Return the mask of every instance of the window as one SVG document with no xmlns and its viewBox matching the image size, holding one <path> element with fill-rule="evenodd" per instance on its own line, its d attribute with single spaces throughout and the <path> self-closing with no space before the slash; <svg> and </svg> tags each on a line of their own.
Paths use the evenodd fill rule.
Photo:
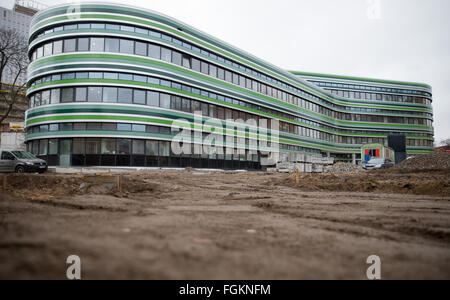
<svg viewBox="0 0 450 300">
<path fill-rule="evenodd" d="M 107 131 L 115 131 L 117 130 L 117 126 L 116 123 L 103 123 L 102 126 L 102 130 Z"/>
<path fill-rule="evenodd" d="M 234 73 L 233 72 L 232 78 L 233 76 L 232 83 L 238 85 L 239 85 L 239 78 L 238 74 Z"/>
<path fill-rule="evenodd" d="M 119 88 L 118 91 L 118 102 L 121 103 L 132 103 L 132 94 L 133 90 L 132 89 L 124 88 Z"/>
<path fill-rule="evenodd" d="M 102 123 L 87 123 L 87 130 L 96 131 L 98 131 L 102 130 Z"/>
<path fill-rule="evenodd" d="M 72 131 L 73 126 L 72 123 L 61 123 L 59 127 L 60 127 L 60 131 Z"/>
<path fill-rule="evenodd" d="M 131 152 L 131 140 L 129 139 L 118 139 L 117 143 L 118 153 L 120 155 L 129 155 Z"/>
<path fill-rule="evenodd" d="M 201 64 L 201 72 L 205 74 L 208 74 L 209 72 L 209 67 L 208 63 L 202 61 Z"/>
<path fill-rule="evenodd" d="M 132 125 L 130 124 L 126 124 L 121 123 L 117 124 L 117 130 L 120 131 L 132 131 Z"/>
<path fill-rule="evenodd" d="M 172 51 L 169 49 L 162 47 L 161 50 L 161 58 L 163 61 L 170 62 L 172 61 Z"/>
<path fill-rule="evenodd" d="M 72 88 L 63 88 L 61 94 L 61 103 L 73 102 L 74 98 L 74 89 Z"/>
<path fill-rule="evenodd" d="M 170 142 L 159 142 L 159 155 L 164 157 L 168 157 L 170 154 Z"/>
<path fill-rule="evenodd" d="M 160 131 L 158 126 L 153 126 L 149 125 L 148 127 L 147 125 L 146 132 L 151 133 L 156 133 L 156 134 L 160 133 Z"/>
<path fill-rule="evenodd" d="M 135 132 L 146 132 L 146 126 L 144 125 L 133 124 L 132 127 L 132 131 Z"/>
<path fill-rule="evenodd" d="M 182 64 L 182 57 L 181 53 L 174 51 L 172 51 L 172 63 L 176 64 L 181 66 Z"/>
<path fill-rule="evenodd" d="M 38 57 L 36 58 L 40 58 L 43 57 L 43 52 L 44 54 L 43 47 L 39 47 L 36 51 L 37 52 L 36 56 Z"/>
<path fill-rule="evenodd" d="M 209 75 L 215 77 L 217 77 L 217 67 L 213 65 L 210 65 L 209 68 Z"/>
<path fill-rule="evenodd" d="M 88 90 L 88 101 L 91 102 L 101 102 L 102 100 L 102 88 L 100 87 L 89 87 Z"/>
<path fill-rule="evenodd" d="M 135 53 L 136 55 L 147 56 L 147 44 L 142 42 L 136 42 L 135 45 Z"/>
<path fill-rule="evenodd" d="M 191 100 L 187 99 L 182 99 L 182 111 L 187 112 L 191 112 Z"/>
<path fill-rule="evenodd" d="M 47 125 L 43 125 L 39 126 L 39 131 L 42 132 L 48 132 L 49 130 L 49 126 Z"/>
<path fill-rule="evenodd" d="M 198 72 L 200 72 L 200 61 L 194 58 L 191 59 L 192 65 L 192 69 Z"/>
<path fill-rule="evenodd" d="M 60 90 L 58 89 L 52 89 L 51 92 L 51 100 L 50 98 L 51 104 L 56 104 L 60 102 Z"/>
<path fill-rule="evenodd" d="M 159 59 L 161 58 L 161 47 L 151 44 L 149 44 L 148 49 L 148 56 L 152 58 Z"/>
<path fill-rule="evenodd" d="M 158 156 L 159 154 L 159 142 L 157 141 L 146 141 L 146 155 L 149 156 Z"/>
<path fill-rule="evenodd" d="M 101 139 L 97 138 L 87 138 L 85 144 L 86 142 L 86 154 L 90 155 L 94 155 L 102 153 L 101 152 Z"/>
<path fill-rule="evenodd" d="M 121 26 L 120 29 L 122 31 L 134 32 L 134 27 L 128 26 Z"/>
<path fill-rule="evenodd" d="M 44 54 L 42 55 L 47 56 L 53 55 L 52 54 L 52 50 L 53 46 L 52 48 L 53 44 L 51 43 L 47 43 L 49 44 L 45 44 L 44 47 Z"/>
<path fill-rule="evenodd" d="M 87 124 L 85 123 L 74 123 L 73 128 L 76 131 L 85 131 L 87 128 Z"/>
<path fill-rule="evenodd" d="M 62 53 L 62 48 L 63 42 L 62 40 L 60 41 L 55 41 L 53 44 L 53 54 L 58 54 Z"/>
<path fill-rule="evenodd" d="M 76 39 L 66 39 L 68 40 L 64 40 L 64 52 L 75 52 L 76 50 Z"/>
<path fill-rule="evenodd" d="M 87 101 L 87 88 L 76 88 L 76 92 L 75 101 L 78 102 L 83 102 Z"/>
<path fill-rule="evenodd" d="M 134 90 L 134 97 L 133 97 L 135 105 L 136 104 L 141 104 L 145 105 L 146 103 L 146 92 L 143 90 Z"/>
<path fill-rule="evenodd" d="M 47 155 L 48 151 L 48 140 L 44 139 L 39 141 L 39 155 Z"/>
<path fill-rule="evenodd" d="M 51 139 L 49 140 L 48 153 L 50 155 L 57 155 L 58 153 L 58 139 Z"/>
<path fill-rule="evenodd" d="M 116 154 L 116 139 L 109 139 L 105 138 L 101 140 L 101 154 L 111 155 Z"/>
<path fill-rule="evenodd" d="M 225 71 L 225 79 L 226 81 L 231 83 L 232 81 L 232 73 L 229 71 Z"/>
<path fill-rule="evenodd" d="M 118 39 L 110 38 L 106 38 L 105 41 L 105 52 L 109 52 L 118 53 L 119 51 L 119 41 Z"/>
<path fill-rule="evenodd" d="M 159 93 L 157 92 L 152 92 L 148 91 L 147 94 L 147 105 L 157 107 L 159 107 Z"/>
<path fill-rule="evenodd" d="M 131 152 L 135 155 L 145 155 L 145 141 L 143 140 L 133 140 L 133 152 Z"/>
<path fill-rule="evenodd" d="M 110 87 L 106 87 L 104 88 L 103 89 L 103 102 L 114 103 L 116 103 L 117 102 L 118 92 L 117 88 Z"/>
<path fill-rule="evenodd" d="M 89 38 L 79 38 L 78 41 L 78 51 L 89 51 Z"/>
<path fill-rule="evenodd" d="M 218 68 L 218 72 L 217 77 L 222 80 L 225 80 L 225 70 L 221 68 Z"/>
<path fill-rule="evenodd" d="M 50 104 L 50 90 L 47 90 L 42 92 L 41 101 L 41 105 L 45 105 Z"/>
<path fill-rule="evenodd" d="M 49 127 L 49 131 L 59 131 L 59 124 L 50 124 Z"/>
<path fill-rule="evenodd" d="M 105 39 L 103 38 L 91 38 L 90 45 L 90 51 L 95 52 L 103 52 L 105 47 Z"/>
<path fill-rule="evenodd" d="M 171 104 L 170 95 L 166 94 L 162 94 L 161 92 L 160 97 L 160 107 L 165 108 L 171 109 L 170 108 Z"/>
<path fill-rule="evenodd" d="M 130 40 L 128 40 L 120 39 L 120 53 L 130 54 L 134 54 L 134 42 Z"/>
<path fill-rule="evenodd" d="M 85 154 L 85 139 L 83 138 L 74 138 L 73 141 L 73 154 L 79 154 L 77 155 L 84 154 Z"/>
<path fill-rule="evenodd" d="M 183 67 L 190 68 L 191 68 L 191 60 L 189 56 L 183 54 L 182 63 Z"/>
</svg>

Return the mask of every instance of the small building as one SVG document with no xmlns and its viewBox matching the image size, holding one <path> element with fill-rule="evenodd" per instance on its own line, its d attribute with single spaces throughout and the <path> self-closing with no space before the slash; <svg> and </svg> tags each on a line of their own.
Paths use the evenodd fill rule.
<svg viewBox="0 0 450 300">
<path fill-rule="evenodd" d="M 395 161 L 395 153 L 393 149 L 385 146 L 384 145 L 375 143 L 376 144 L 366 144 L 362 146 L 361 151 L 361 155 L 363 162 L 368 162 L 370 159 L 375 158 L 384 158 L 392 160 L 390 161 Z"/>
</svg>

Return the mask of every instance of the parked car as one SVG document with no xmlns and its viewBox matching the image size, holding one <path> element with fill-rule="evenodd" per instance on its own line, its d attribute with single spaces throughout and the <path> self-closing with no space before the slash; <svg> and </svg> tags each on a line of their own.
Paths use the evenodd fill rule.
<svg viewBox="0 0 450 300">
<path fill-rule="evenodd" d="M 391 160 L 382 158 L 373 158 L 363 165 L 363 169 L 367 170 L 371 170 L 384 169 L 390 168 L 394 166 L 394 164 Z"/>
<path fill-rule="evenodd" d="M 18 173 L 33 172 L 43 173 L 48 170 L 48 166 L 46 161 L 39 159 L 31 153 L 24 151 L 4 151 L 0 150 L 0 172 L 5 173 L 9 173 L 14 172 Z"/>
</svg>

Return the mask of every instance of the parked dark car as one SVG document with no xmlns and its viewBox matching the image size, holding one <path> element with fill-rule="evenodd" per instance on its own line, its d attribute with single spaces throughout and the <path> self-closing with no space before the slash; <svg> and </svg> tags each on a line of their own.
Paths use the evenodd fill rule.
<svg viewBox="0 0 450 300">
<path fill-rule="evenodd" d="M 390 168 L 394 166 L 394 164 L 391 160 L 382 158 L 373 158 L 363 165 L 363 168 L 366 170 L 372 170 L 385 169 Z"/>
<path fill-rule="evenodd" d="M 0 173 L 11 173 L 13 172 L 20 173 L 30 172 L 37 173 L 35 172 L 42 173 L 47 172 L 48 168 L 47 162 L 34 156 L 33 154 L 25 151 L 4 151 L 0 150 Z"/>
</svg>

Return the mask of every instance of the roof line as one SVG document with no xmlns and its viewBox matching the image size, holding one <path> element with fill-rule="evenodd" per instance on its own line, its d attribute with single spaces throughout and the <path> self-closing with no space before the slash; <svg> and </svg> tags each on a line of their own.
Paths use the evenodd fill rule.
<svg viewBox="0 0 450 300">
<path fill-rule="evenodd" d="M 316 73 L 308 72 L 292 71 L 288 71 L 291 73 L 295 75 L 299 75 L 316 77 L 329 78 L 343 79 L 369 82 L 384 83 L 415 86 L 424 87 L 430 89 L 431 89 L 431 86 L 427 84 L 414 82 L 409 82 L 390 80 L 378 79 L 370 78 L 358 77 L 339 75 L 335 75 Z"/>
</svg>

